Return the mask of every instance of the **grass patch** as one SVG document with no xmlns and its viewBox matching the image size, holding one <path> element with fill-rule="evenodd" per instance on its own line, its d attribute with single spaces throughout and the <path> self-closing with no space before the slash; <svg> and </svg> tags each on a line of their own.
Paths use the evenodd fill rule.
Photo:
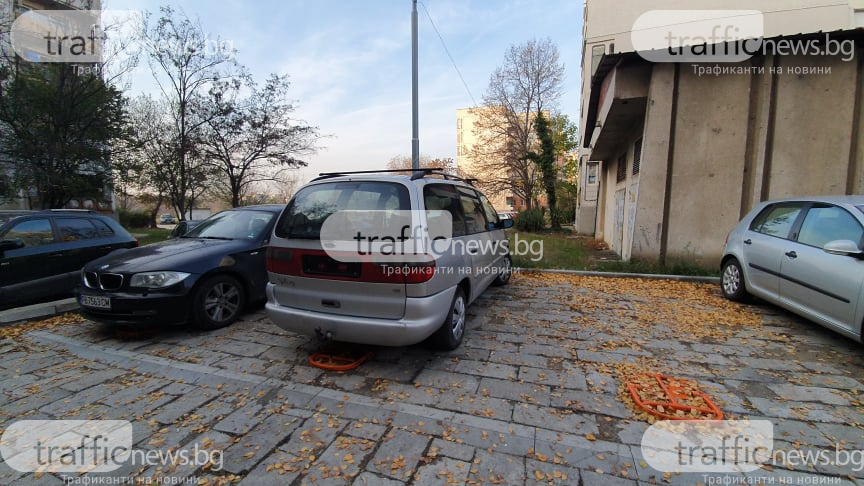
<svg viewBox="0 0 864 486">
<path fill-rule="evenodd" d="M 507 231 L 514 266 L 522 268 L 554 269 L 632 273 L 719 277 L 719 269 L 705 268 L 686 262 L 676 262 L 666 265 L 635 260 L 629 262 L 617 261 L 598 261 L 591 258 L 592 251 L 606 247 L 591 238 L 575 238 L 573 233 L 566 231 L 551 232 L 547 231 L 535 233 Z"/>
<path fill-rule="evenodd" d="M 161 241 L 166 240 L 171 231 L 170 229 L 164 229 L 158 228 L 154 229 L 146 228 L 133 228 L 131 229 L 127 228 L 127 231 L 135 237 L 139 242 L 139 246 L 141 246 Z"/>
<path fill-rule="evenodd" d="M 584 270 L 589 263 L 588 251 L 584 248 L 580 240 L 573 238 L 568 238 L 569 233 L 538 233 L 508 232 L 508 238 L 514 266 L 524 268 L 571 269 Z"/>
</svg>

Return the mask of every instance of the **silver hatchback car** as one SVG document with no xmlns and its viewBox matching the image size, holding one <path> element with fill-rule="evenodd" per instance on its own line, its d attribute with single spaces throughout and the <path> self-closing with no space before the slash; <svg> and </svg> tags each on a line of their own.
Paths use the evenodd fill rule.
<svg viewBox="0 0 864 486">
<path fill-rule="evenodd" d="M 505 285 L 511 276 L 511 260 L 504 229 L 513 226 L 512 220 L 501 220 L 487 198 L 469 183 L 434 170 L 419 170 L 411 176 L 364 172 L 323 174 L 299 190 L 283 211 L 275 227 L 266 256 L 269 279 L 266 309 L 272 321 L 283 329 L 329 340 L 389 346 L 413 345 L 431 337 L 443 349 L 454 349 L 462 343 L 466 327 L 466 308 L 491 284 Z M 327 232 L 347 232 L 347 249 Z M 406 243 L 415 245 L 407 252 L 395 251 Z M 372 244 L 383 243 L 372 252 Z M 371 236 L 373 227 L 381 234 Z"/>
<path fill-rule="evenodd" d="M 728 235 L 721 263 L 722 278 L 721 291 L 726 298 L 739 301 L 751 294 L 778 305 L 828 328 L 858 341 L 862 341 L 862 322 L 864 318 L 864 224 L 864 196 L 828 196 L 767 201 L 754 208 Z"/>
</svg>

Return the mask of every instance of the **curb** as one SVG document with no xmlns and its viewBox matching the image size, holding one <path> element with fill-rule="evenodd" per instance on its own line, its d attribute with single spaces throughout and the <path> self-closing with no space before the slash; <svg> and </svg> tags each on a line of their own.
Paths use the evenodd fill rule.
<svg viewBox="0 0 864 486">
<path fill-rule="evenodd" d="M 0 311 L 0 327 L 36 318 L 47 317 L 79 309 L 75 298 L 68 298 L 61 300 L 37 304 Z"/>
<path fill-rule="evenodd" d="M 696 276 L 668 275 L 660 274 L 648 274 L 613 272 L 589 271 L 555 269 L 541 269 L 514 267 L 515 272 L 545 273 L 564 274 L 582 276 L 613 278 L 635 278 L 655 280 L 669 280 L 682 282 L 705 283 L 720 284 L 722 280 L 718 277 Z"/>
</svg>

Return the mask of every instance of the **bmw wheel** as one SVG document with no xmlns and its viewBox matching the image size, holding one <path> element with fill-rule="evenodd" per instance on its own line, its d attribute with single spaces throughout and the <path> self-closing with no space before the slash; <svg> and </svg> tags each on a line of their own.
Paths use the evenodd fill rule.
<svg viewBox="0 0 864 486">
<path fill-rule="evenodd" d="M 245 299 L 243 286 L 237 279 L 228 275 L 218 275 L 209 278 L 200 284 L 193 299 L 195 324 L 200 328 L 209 330 L 218 329 L 232 324 L 240 315 L 244 307 Z"/>
</svg>

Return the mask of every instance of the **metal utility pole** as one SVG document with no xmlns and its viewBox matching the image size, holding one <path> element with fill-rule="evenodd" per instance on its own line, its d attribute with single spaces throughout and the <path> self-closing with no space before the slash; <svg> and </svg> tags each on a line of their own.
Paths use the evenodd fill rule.
<svg viewBox="0 0 864 486">
<path fill-rule="evenodd" d="M 412 169 L 419 169 L 419 113 L 418 90 L 418 39 L 417 0 L 413 0 L 412 3 L 412 67 Z"/>
</svg>

